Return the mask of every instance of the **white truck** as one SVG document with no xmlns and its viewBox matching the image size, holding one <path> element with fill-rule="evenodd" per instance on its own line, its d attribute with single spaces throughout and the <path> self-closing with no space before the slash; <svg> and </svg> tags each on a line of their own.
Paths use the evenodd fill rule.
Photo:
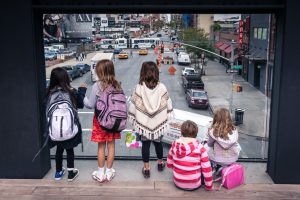
<svg viewBox="0 0 300 200">
<path fill-rule="evenodd" d="M 180 129 L 183 122 L 187 120 L 191 120 L 195 122 L 198 126 L 197 140 L 198 138 L 199 140 L 200 141 L 207 140 L 208 135 L 207 137 L 208 129 L 212 122 L 213 118 L 208 116 L 193 113 L 181 110 L 175 109 L 174 110 L 174 117 L 168 121 L 168 128 L 164 135 L 162 139 L 163 142 L 171 144 L 174 140 L 178 139 L 181 135 L 181 129 Z"/>
<path fill-rule="evenodd" d="M 104 59 L 113 60 L 113 55 L 114 57 L 113 53 L 99 53 L 95 54 L 93 58 L 91 60 L 91 78 L 92 82 L 94 82 L 98 80 L 98 77 L 95 71 L 95 68 L 97 64 L 99 61 Z"/>
<path fill-rule="evenodd" d="M 191 62 L 190 58 L 188 54 L 184 53 L 181 52 L 181 54 L 180 52 L 177 58 L 178 64 L 181 65 L 190 65 L 191 63 Z"/>
<path fill-rule="evenodd" d="M 189 74 L 194 74 L 199 72 L 192 67 L 186 67 L 182 70 L 182 74 L 181 72 L 182 76 Z"/>
</svg>

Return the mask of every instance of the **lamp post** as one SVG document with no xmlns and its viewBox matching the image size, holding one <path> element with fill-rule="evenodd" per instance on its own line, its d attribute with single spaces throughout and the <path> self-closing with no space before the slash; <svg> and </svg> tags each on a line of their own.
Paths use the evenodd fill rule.
<svg viewBox="0 0 300 200">
<path fill-rule="evenodd" d="M 230 107 L 230 112 L 233 113 L 233 91 L 234 93 L 233 89 L 235 77 L 235 73 L 232 73 L 231 78 L 231 93 L 230 102 L 229 109 Z M 230 44 L 231 48 L 231 53 L 230 64 L 230 68 L 232 69 L 234 62 L 234 45 L 235 41 L 233 39 Z"/>
</svg>

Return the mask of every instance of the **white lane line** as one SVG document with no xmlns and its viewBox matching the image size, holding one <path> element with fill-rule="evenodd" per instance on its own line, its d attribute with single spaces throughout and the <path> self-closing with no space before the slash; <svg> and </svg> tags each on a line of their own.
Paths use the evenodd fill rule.
<svg viewBox="0 0 300 200">
<path fill-rule="evenodd" d="M 83 111 L 77 112 L 80 114 L 94 114 L 94 112 L 92 111 L 87 111 L 89 112 Z"/>
<path fill-rule="evenodd" d="M 82 131 L 92 131 L 92 129 L 82 129 Z"/>
</svg>

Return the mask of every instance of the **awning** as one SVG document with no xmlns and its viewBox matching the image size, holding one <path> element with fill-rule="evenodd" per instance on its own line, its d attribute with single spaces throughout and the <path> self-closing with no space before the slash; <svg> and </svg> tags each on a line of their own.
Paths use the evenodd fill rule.
<svg viewBox="0 0 300 200">
<path fill-rule="evenodd" d="M 245 55 L 245 59 L 246 58 L 250 60 L 258 60 L 262 61 L 263 60 L 267 60 L 267 52 L 263 50 L 257 49 L 250 49 L 248 53 Z"/>
<path fill-rule="evenodd" d="M 232 51 L 232 49 L 230 45 L 229 47 L 228 47 L 223 51 L 226 53 L 231 53 Z"/>
<path fill-rule="evenodd" d="M 224 43 L 224 44 L 218 47 L 219 49 L 223 51 L 231 45 L 229 45 Z"/>
<path fill-rule="evenodd" d="M 222 43 L 224 42 L 219 41 L 215 43 L 214 47 L 217 48 L 225 43 Z"/>
</svg>

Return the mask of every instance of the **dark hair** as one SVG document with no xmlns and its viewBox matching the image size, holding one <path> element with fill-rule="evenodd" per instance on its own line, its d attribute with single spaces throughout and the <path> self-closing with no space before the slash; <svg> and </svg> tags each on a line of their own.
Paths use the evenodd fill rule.
<svg viewBox="0 0 300 200">
<path fill-rule="evenodd" d="M 120 83 L 116 80 L 115 76 L 114 65 L 112 61 L 107 59 L 103 59 L 98 62 L 96 66 L 96 73 L 100 81 L 102 89 L 104 90 L 110 85 L 112 85 L 115 89 L 120 90 L 122 90 Z"/>
<path fill-rule="evenodd" d="M 141 67 L 140 75 L 139 84 L 143 84 L 144 81 L 146 85 L 146 86 L 151 89 L 154 89 L 157 85 L 159 81 L 159 71 L 157 66 L 154 62 L 150 61 L 149 61 L 142 63 L 142 69 Z"/>
<path fill-rule="evenodd" d="M 181 133 L 183 137 L 187 137 L 196 138 L 198 131 L 198 127 L 196 123 L 190 120 L 188 120 L 184 122 L 183 123 L 181 126 Z"/>
<path fill-rule="evenodd" d="M 70 80 L 69 76 L 67 72 L 64 68 L 60 67 L 56 67 L 51 71 L 49 87 L 47 89 L 47 93 L 46 91 L 47 98 L 54 92 L 59 88 L 68 93 L 69 93 L 72 102 L 75 107 L 76 107 L 76 102 L 74 94 L 74 92 L 72 92 L 72 89 L 70 84 Z"/>
</svg>

